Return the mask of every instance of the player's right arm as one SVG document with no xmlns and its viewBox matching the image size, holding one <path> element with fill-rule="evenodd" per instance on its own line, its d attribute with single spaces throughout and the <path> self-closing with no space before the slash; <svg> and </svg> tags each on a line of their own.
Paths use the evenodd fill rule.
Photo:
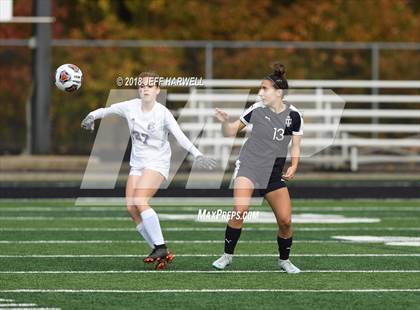
<svg viewBox="0 0 420 310">
<path fill-rule="evenodd" d="M 93 131 L 94 129 L 94 124 L 95 120 L 104 118 L 105 117 L 109 115 L 117 115 L 123 117 L 125 116 L 125 106 L 126 106 L 125 102 L 119 102 L 121 103 L 116 103 L 108 107 L 104 108 L 100 108 L 91 112 L 82 120 L 81 124 L 81 128 Z"/>
<path fill-rule="evenodd" d="M 229 122 L 229 118 L 228 114 L 224 111 L 217 108 L 216 107 L 215 115 L 218 120 L 222 123 L 222 132 L 225 137 L 234 136 L 243 129 L 244 129 L 246 125 L 239 119 L 233 122 Z"/>
</svg>

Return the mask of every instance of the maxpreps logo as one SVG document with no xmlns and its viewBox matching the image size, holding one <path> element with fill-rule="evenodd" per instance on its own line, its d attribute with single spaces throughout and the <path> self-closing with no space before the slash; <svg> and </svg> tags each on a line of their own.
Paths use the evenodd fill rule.
<svg viewBox="0 0 420 310">
<path fill-rule="evenodd" d="M 201 222 L 225 222 L 232 219 L 241 220 L 245 220 L 254 221 L 258 219 L 260 215 L 259 211 L 246 211 L 242 212 L 236 211 L 227 211 L 220 209 L 215 210 L 199 209 L 197 216 L 196 221 Z"/>
</svg>

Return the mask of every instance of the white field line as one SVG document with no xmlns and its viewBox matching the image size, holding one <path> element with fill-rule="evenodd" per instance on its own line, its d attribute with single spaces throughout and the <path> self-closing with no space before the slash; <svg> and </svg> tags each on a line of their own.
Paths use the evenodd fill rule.
<svg viewBox="0 0 420 310">
<path fill-rule="evenodd" d="M 112 202 L 116 200 L 123 201 L 124 206 L 124 197 L 119 198 L 117 197 L 81 197 L 79 198 L 0 198 L 0 203 L 14 203 L 18 202 L 25 203 L 23 202 L 36 203 L 51 203 L 56 202 L 60 203 L 65 202 L 71 202 L 75 203 L 77 201 L 90 201 L 95 202 L 99 200 L 104 201 L 108 201 Z M 416 201 L 420 201 L 418 198 L 388 198 L 384 199 L 368 198 L 358 198 L 352 199 L 350 198 L 345 200 L 356 201 L 362 203 L 367 202 L 367 203 L 380 201 L 395 202 Z M 213 200 L 218 199 L 218 200 L 229 199 L 233 199 L 230 197 L 222 197 L 218 198 L 212 197 L 205 197 L 195 198 L 187 197 L 183 198 L 177 197 L 167 197 L 163 199 L 170 200 L 189 201 L 193 201 L 202 198 Z M 310 202 L 334 202 L 338 199 L 331 199 L 323 198 L 324 199 L 311 198 L 307 199 L 303 198 L 298 199 L 294 199 L 297 201 Z M 156 197 L 157 198 L 161 199 L 162 198 Z"/>
<path fill-rule="evenodd" d="M 104 220 L 111 221 L 132 221 L 127 217 L 82 217 L 84 216 L 78 217 L 59 217 L 37 216 L 24 216 L 12 217 L 2 216 L 1 215 L 0 220 L 12 220 L 21 221 L 32 220 L 30 221 L 37 220 L 55 220 L 53 221 L 62 220 L 67 220 L 86 221 Z"/>
<path fill-rule="evenodd" d="M 420 217 L 415 216 L 399 217 L 382 217 L 381 215 L 380 219 L 383 220 L 398 220 L 402 221 L 407 220 L 413 220 L 420 221 Z"/>
<path fill-rule="evenodd" d="M 112 211 L 121 212 L 125 211 L 125 206 L 115 207 L 94 207 L 90 206 L 82 207 L 34 207 L 30 206 L 26 207 L 0 207 L 0 212 L 20 212 L 24 211 L 39 212 L 95 212 Z M 409 211 L 416 212 L 420 212 L 420 207 L 293 207 L 293 211 L 329 211 L 358 212 L 362 211 L 399 212 Z M 233 207 L 211 207 L 203 208 L 203 206 L 192 207 L 160 206 L 153 207 L 158 211 L 167 211 L 171 210 L 178 211 L 193 211 L 198 212 L 199 209 L 217 210 L 221 209 L 224 210 L 231 210 Z"/>
<path fill-rule="evenodd" d="M 9 216 L 0 216 L 0 221 L 12 220 L 13 221 L 50 221 L 48 220 L 55 221 L 59 220 L 62 221 L 124 221 L 131 222 L 130 217 L 111 217 L 107 216 L 101 217 L 82 217 L 84 216 L 76 217 L 63 217 L 59 216 L 55 217 L 49 216 L 19 216 L 15 217 Z M 180 215 L 174 214 L 174 219 L 161 219 L 161 221 L 182 220 L 178 217 L 182 216 L 186 218 L 182 218 L 183 221 L 192 221 L 196 220 L 197 214 L 184 214 Z M 411 216 L 407 215 L 406 217 L 380 217 L 380 219 L 391 220 L 407 220 L 420 219 L 419 217 L 415 216 Z M 299 213 L 294 215 L 300 215 Z"/>
<path fill-rule="evenodd" d="M 75 232 L 85 232 L 89 231 L 96 232 L 131 232 L 135 231 L 135 228 L 97 228 L 93 227 L 79 228 L 60 228 L 58 227 L 54 228 L 48 227 L 46 228 L 0 228 L 0 232 L 4 232 L 11 231 L 9 232 L 42 231 L 51 231 L 58 232 L 56 231 Z M 295 227 L 293 231 L 420 231 L 420 227 L 346 227 Z M 168 227 L 163 229 L 163 231 L 178 231 L 182 232 L 195 231 L 225 231 L 225 227 Z M 245 227 L 242 231 L 278 231 L 275 228 L 263 227 Z"/>
<path fill-rule="evenodd" d="M 363 231 L 420 231 L 420 227 L 295 227 L 292 231 Z M 74 232 L 83 231 L 93 231 L 104 232 L 111 231 L 109 232 L 117 231 L 126 232 L 131 232 L 135 231 L 134 227 L 132 228 L 104 228 L 90 227 L 78 228 L 72 227 L 68 228 L 52 227 L 48 227 L 44 228 L 0 228 L 0 232 L 3 231 L 12 231 L 16 232 L 23 231 L 76 231 Z M 227 229 L 224 227 L 163 227 L 162 231 L 224 231 Z M 277 229 L 268 227 L 245 227 L 242 231 L 277 231 Z"/>
<path fill-rule="evenodd" d="M 181 289 L 147 290 L 121 290 L 87 289 L 8 289 L 0 290 L 0 293 L 236 293 L 261 292 L 294 293 L 347 293 L 351 292 L 356 293 L 397 292 L 420 292 L 420 288 L 394 289 L 384 289 L 378 288 L 376 289 Z"/>
<path fill-rule="evenodd" d="M 156 270 L 92 270 L 80 271 L 58 270 L 43 270 L 41 271 L 0 271 L 0 274 L 141 274 L 156 273 Z M 158 274 L 165 273 L 175 273 L 198 274 L 205 274 L 216 273 L 220 274 L 227 273 L 286 273 L 282 270 L 275 269 L 277 270 L 226 270 L 222 271 L 216 270 L 171 270 L 159 271 Z M 420 273 L 420 270 L 302 270 L 301 273 Z"/>
<path fill-rule="evenodd" d="M 142 258 L 148 255 L 145 253 L 143 254 L 84 254 L 77 255 L 75 254 L 41 255 L 0 255 L 0 258 Z M 347 253 L 339 254 L 333 254 L 315 253 L 313 254 L 293 254 L 293 257 L 420 257 L 420 253 L 401 254 L 397 253 L 366 254 Z M 216 257 L 220 256 L 220 252 L 219 254 L 180 254 L 174 255 L 177 257 Z M 277 257 L 279 254 L 235 254 L 235 257 Z"/>
<path fill-rule="evenodd" d="M 0 307 L 8 307 L 6 308 L 13 307 L 34 307 L 38 304 L 30 303 L 21 303 L 23 304 L 15 303 L 9 303 L 5 304 L 0 304 Z"/>
<path fill-rule="evenodd" d="M 96 212 L 111 211 L 109 212 L 116 211 L 125 211 L 125 206 L 117 207 L 59 207 L 61 206 L 53 207 L 34 207 L 30 206 L 24 207 L 0 207 L 0 212 L 23 212 L 21 211 L 30 212 Z M 187 208 L 181 207 L 183 208 L 175 208 L 174 206 L 173 210 L 182 210 L 186 211 L 189 210 L 193 211 L 198 209 Z M 156 207 L 155 209 L 159 210 L 161 207 Z"/>
<path fill-rule="evenodd" d="M 32 307 L 28 308 L 22 307 L 18 306 L 20 307 L 12 308 L 14 307 L 8 308 L 10 307 L 4 308 L 1 309 L 14 310 L 61 310 L 61 308 L 54 308 Z"/>
<path fill-rule="evenodd" d="M 1 309 L 14 310 L 61 310 L 61 308 L 53 308 L 35 307 L 30 307 L 26 308 L 25 306 L 21 306 L 24 304 L 17 304 L 12 306 L 8 304 L 7 305 L 2 307 Z"/>
<path fill-rule="evenodd" d="M 0 240 L 0 244 L 113 244 L 111 243 L 120 244 L 146 244 L 146 241 L 138 240 L 22 240 L 18 241 Z M 363 243 L 374 243 L 383 244 L 383 242 L 364 242 L 356 241 L 334 240 L 294 240 L 293 243 L 319 243 L 323 244 L 326 243 L 339 244 L 354 243 L 358 244 Z M 180 244 L 224 244 L 224 240 L 166 240 L 167 243 Z M 277 241 L 263 240 L 241 240 L 240 243 L 243 244 L 262 244 L 260 243 L 269 244 L 277 244 Z"/>
</svg>

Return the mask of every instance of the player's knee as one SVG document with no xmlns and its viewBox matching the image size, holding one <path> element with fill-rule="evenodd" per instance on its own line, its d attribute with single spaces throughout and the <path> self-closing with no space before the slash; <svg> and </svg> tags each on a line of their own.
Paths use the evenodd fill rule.
<svg viewBox="0 0 420 310">
<path fill-rule="evenodd" d="M 128 212 L 131 218 L 134 222 L 136 222 L 140 220 L 140 216 L 139 215 L 129 211 L 130 212 Z"/>
<path fill-rule="evenodd" d="M 129 196 L 127 196 L 125 200 L 125 203 L 128 210 L 131 208 L 135 208 L 135 204 L 134 199 L 136 198 Z"/>
<path fill-rule="evenodd" d="M 142 207 L 146 206 L 146 209 L 149 205 L 149 203 L 150 197 L 136 197 L 134 201 L 135 205 L 138 208 L 136 209 L 144 208 Z"/>
<path fill-rule="evenodd" d="M 235 227 L 242 226 L 244 219 L 244 218 L 248 212 L 248 209 L 250 209 L 246 206 L 235 206 L 234 210 L 233 211 L 229 220 L 232 225 L 233 223 L 233 227 Z"/>
<path fill-rule="evenodd" d="M 133 210 L 136 210 L 136 205 L 132 202 L 134 201 L 129 200 L 131 201 L 126 201 L 126 207 L 128 211 L 129 212 Z"/>
<path fill-rule="evenodd" d="M 138 212 L 142 213 L 144 211 L 148 209 L 150 209 L 149 202 L 148 204 L 149 200 L 150 199 L 145 199 L 143 200 L 144 199 L 140 200 L 138 204 L 136 204 L 136 209 L 137 207 Z"/>
<path fill-rule="evenodd" d="M 249 208 L 249 206 L 247 205 L 235 205 L 234 210 L 235 213 L 238 214 L 243 215 L 243 214 L 248 212 Z"/>
<path fill-rule="evenodd" d="M 231 217 L 228 222 L 228 225 L 233 228 L 241 228 L 243 224 L 243 218 Z"/>
<path fill-rule="evenodd" d="M 280 219 L 278 222 L 279 228 L 282 230 L 287 230 L 291 229 L 292 224 L 290 216 L 289 218 Z"/>
</svg>

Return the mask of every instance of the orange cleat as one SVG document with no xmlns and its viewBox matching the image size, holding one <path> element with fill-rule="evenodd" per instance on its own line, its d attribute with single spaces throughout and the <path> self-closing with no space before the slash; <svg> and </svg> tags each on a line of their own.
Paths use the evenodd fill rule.
<svg viewBox="0 0 420 310">
<path fill-rule="evenodd" d="M 165 269 L 168 263 L 170 263 L 173 261 L 174 257 L 173 253 L 167 250 L 166 246 L 162 247 L 158 247 L 153 250 L 146 258 L 143 259 L 144 263 L 156 263 L 155 268 L 157 270 Z"/>
</svg>

